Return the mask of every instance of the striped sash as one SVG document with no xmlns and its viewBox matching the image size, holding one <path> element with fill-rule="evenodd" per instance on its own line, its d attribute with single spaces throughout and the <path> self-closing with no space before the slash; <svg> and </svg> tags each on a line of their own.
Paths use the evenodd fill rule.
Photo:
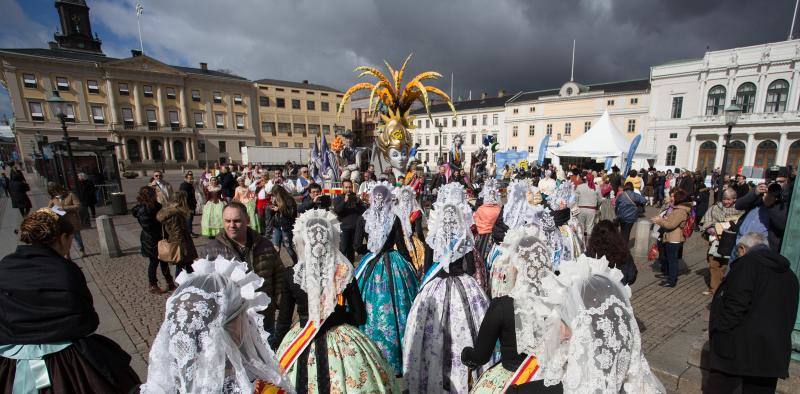
<svg viewBox="0 0 800 394">
<path fill-rule="evenodd" d="M 503 390 L 505 392 L 513 385 L 521 385 L 535 380 L 540 374 L 540 370 L 538 360 L 535 356 L 528 355 L 514 374 L 509 380 Z"/>
</svg>

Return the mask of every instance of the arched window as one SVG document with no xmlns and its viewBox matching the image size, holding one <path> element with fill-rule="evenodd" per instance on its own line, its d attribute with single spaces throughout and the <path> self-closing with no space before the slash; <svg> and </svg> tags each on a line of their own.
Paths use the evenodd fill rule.
<svg viewBox="0 0 800 394">
<path fill-rule="evenodd" d="M 770 140 L 765 140 L 758 144 L 756 151 L 754 166 L 757 167 L 766 168 L 775 165 L 775 161 L 777 154 L 777 145 L 774 141 Z"/>
<path fill-rule="evenodd" d="M 179 163 L 182 163 L 186 161 L 185 149 L 183 140 L 173 140 L 173 148 L 174 160 Z"/>
<path fill-rule="evenodd" d="M 728 159 L 726 165 L 726 173 L 732 174 L 738 172 L 739 168 L 743 165 L 744 161 L 744 157 L 746 149 L 745 144 L 741 141 L 735 140 L 730 143 L 728 147 Z"/>
<path fill-rule="evenodd" d="M 782 112 L 786 110 L 786 105 L 789 89 L 789 84 L 786 80 L 780 79 L 772 82 L 768 88 L 766 101 L 765 112 Z"/>
<path fill-rule="evenodd" d="M 670 145 L 667 149 L 665 164 L 667 166 L 674 166 L 676 162 L 677 152 L 677 147 L 674 145 Z"/>
<path fill-rule="evenodd" d="M 796 169 L 800 160 L 800 140 L 797 140 L 790 145 L 788 154 L 787 161 L 784 165 L 791 166 Z"/>
<path fill-rule="evenodd" d="M 164 162 L 164 148 L 161 141 L 155 139 L 150 141 L 152 157 L 152 160 L 156 162 Z"/>
<path fill-rule="evenodd" d="M 716 155 L 716 143 L 712 141 L 705 141 L 699 147 L 697 163 L 696 168 L 699 172 L 704 170 L 709 171 L 713 170 L 714 162 Z"/>
<path fill-rule="evenodd" d="M 721 85 L 716 85 L 710 89 L 708 96 L 707 105 L 706 115 L 719 115 L 723 113 L 725 103 L 726 91 L 725 87 Z"/>
<path fill-rule="evenodd" d="M 740 106 L 742 110 L 742 113 L 752 113 L 754 109 L 755 98 L 756 92 L 756 85 L 752 83 L 748 82 L 741 84 L 737 90 L 736 100 L 736 104 Z"/>
</svg>

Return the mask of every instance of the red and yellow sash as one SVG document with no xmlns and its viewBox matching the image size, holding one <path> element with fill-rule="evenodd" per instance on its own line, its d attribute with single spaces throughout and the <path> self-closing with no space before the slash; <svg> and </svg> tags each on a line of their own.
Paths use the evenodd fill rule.
<svg viewBox="0 0 800 394">
<path fill-rule="evenodd" d="M 289 370 L 296 361 L 299 356 L 310 344 L 320 329 L 310 319 L 305 326 L 279 357 L 279 364 L 281 369 L 284 373 Z M 344 299 L 342 294 L 337 294 L 337 303 L 340 305 L 344 305 Z M 321 326 L 324 321 L 323 319 L 320 323 Z"/>
<path fill-rule="evenodd" d="M 538 360 L 535 356 L 528 355 L 505 386 L 503 392 L 506 392 L 511 385 L 521 385 L 533 381 L 539 374 L 540 370 Z"/>
</svg>

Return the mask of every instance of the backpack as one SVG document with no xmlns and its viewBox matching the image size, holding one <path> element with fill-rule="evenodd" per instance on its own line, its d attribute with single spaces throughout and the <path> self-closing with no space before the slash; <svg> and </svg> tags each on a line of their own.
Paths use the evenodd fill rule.
<svg viewBox="0 0 800 394">
<path fill-rule="evenodd" d="M 696 221 L 696 214 L 695 207 L 692 208 L 683 228 L 683 234 L 684 238 L 688 239 L 692 235 Z"/>
</svg>

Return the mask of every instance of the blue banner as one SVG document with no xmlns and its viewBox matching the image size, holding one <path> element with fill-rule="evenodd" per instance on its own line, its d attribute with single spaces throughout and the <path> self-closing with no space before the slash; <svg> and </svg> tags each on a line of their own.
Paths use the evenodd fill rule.
<svg viewBox="0 0 800 394">
<path fill-rule="evenodd" d="M 610 172 L 612 168 L 614 158 L 612 157 L 606 157 L 605 162 L 605 166 L 604 168 L 606 172 Z"/>
<path fill-rule="evenodd" d="M 550 135 L 546 134 L 542 140 L 541 141 L 539 149 L 539 154 L 537 159 L 539 166 L 542 166 L 546 157 L 546 152 L 549 142 Z"/>
<path fill-rule="evenodd" d="M 507 165 L 512 165 L 517 166 L 520 161 L 526 160 L 528 156 L 528 152 L 523 152 L 511 150 L 501 152 L 497 152 L 495 155 L 495 161 L 497 165 L 497 176 L 498 178 L 502 176 L 502 172 L 506 164 Z"/>
<path fill-rule="evenodd" d="M 625 164 L 625 170 L 623 173 L 624 176 L 627 176 L 628 172 L 631 170 L 633 158 L 639 143 L 641 139 L 641 133 L 640 135 L 635 136 L 630 145 Z"/>
</svg>

